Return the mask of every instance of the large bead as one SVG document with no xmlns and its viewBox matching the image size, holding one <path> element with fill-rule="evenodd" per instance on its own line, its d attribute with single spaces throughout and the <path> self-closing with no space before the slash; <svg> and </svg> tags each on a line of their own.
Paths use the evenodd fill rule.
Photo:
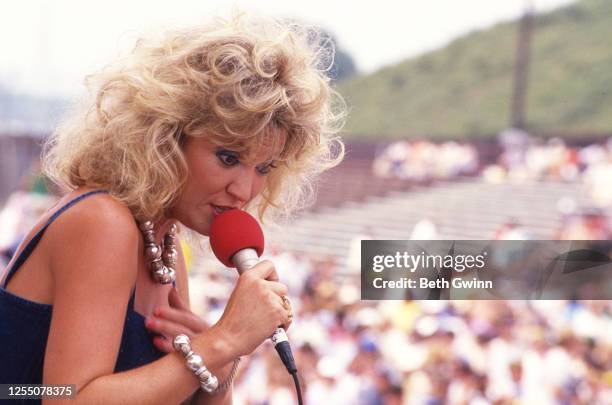
<svg viewBox="0 0 612 405">
<path fill-rule="evenodd" d="M 208 380 L 204 381 L 202 381 L 200 385 L 202 389 L 206 390 L 205 391 L 210 393 L 216 390 L 219 384 L 217 379 L 215 376 L 211 376 Z"/>
<path fill-rule="evenodd" d="M 168 270 L 167 277 L 161 282 L 164 284 L 169 284 L 175 281 L 176 277 L 176 272 L 171 268 L 167 268 Z"/>
<path fill-rule="evenodd" d="M 161 248 L 157 245 L 152 243 L 147 245 L 145 249 L 145 256 L 147 261 L 152 261 L 156 260 L 160 258 L 162 253 Z"/>
<path fill-rule="evenodd" d="M 173 346 L 176 351 L 180 351 L 181 352 L 185 355 L 191 351 L 190 340 L 188 336 L 184 334 L 178 334 L 173 340 Z"/>
<path fill-rule="evenodd" d="M 187 358 L 187 362 L 186 363 L 188 368 L 194 372 L 198 370 L 202 367 L 204 366 L 203 359 L 197 354 L 193 354 Z"/>
<path fill-rule="evenodd" d="M 164 266 L 163 268 L 154 272 L 156 280 L 162 284 L 168 284 L 172 283 L 175 279 L 175 271 L 172 269 Z"/>
<path fill-rule="evenodd" d="M 170 235 L 175 235 L 177 232 L 177 225 L 173 223 L 170 227 L 168 233 Z"/>
<path fill-rule="evenodd" d="M 156 281 L 163 283 L 163 281 L 167 276 L 168 271 L 166 267 L 164 266 L 161 267 L 161 268 L 154 271 L 153 274 Z"/>
</svg>

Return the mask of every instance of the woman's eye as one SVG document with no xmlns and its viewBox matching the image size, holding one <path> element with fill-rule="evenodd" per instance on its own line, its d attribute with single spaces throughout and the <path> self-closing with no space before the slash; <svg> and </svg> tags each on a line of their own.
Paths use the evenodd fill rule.
<svg viewBox="0 0 612 405">
<path fill-rule="evenodd" d="M 258 165 L 257 170 L 260 174 L 264 175 L 267 174 L 273 169 L 277 167 L 277 166 L 272 163 L 270 163 L 265 165 L 259 166 Z"/>
<path fill-rule="evenodd" d="M 229 151 L 224 150 L 216 151 L 216 155 L 219 160 L 226 166 L 233 166 L 239 163 L 241 163 L 240 162 L 236 154 L 236 153 Z"/>
</svg>

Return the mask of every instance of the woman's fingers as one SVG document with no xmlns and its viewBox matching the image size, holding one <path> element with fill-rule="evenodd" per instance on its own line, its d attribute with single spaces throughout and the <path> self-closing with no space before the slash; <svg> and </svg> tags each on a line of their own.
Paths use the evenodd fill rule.
<svg viewBox="0 0 612 405">
<path fill-rule="evenodd" d="M 291 303 L 291 302 L 288 297 L 284 294 L 279 297 L 281 302 L 280 303 L 284 311 L 284 316 L 283 322 L 281 326 L 286 330 L 289 328 L 292 322 L 294 314 L 293 313 L 293 309 Z"/>
<path fill-rule="evenodd" d="M 174 350 L 172 343 L 172 340 L 164 338 L 165 337 L 156 336 L 153 340 L 154 345 L 161 351 L 167 353 L 173 352 Z"/>
<path fill-rule="evenodd" d="M 193 313 L 184 305 L 177 292 L 173 289 L 169 295 L 169 303 L 172 307 L 160 307 L 155 309 L 154 314 L 146 319 L 145 324 L 148 329 L 164 336 L 156 336 L 153 340 L 154 345 L 161 351 L 168 353 L 173 351 L 172 341 L 174 337 L 179 334 L 184 334 L 193 337 L 207 329 L 210 326 L 199 317 Z"/>
<path fill-rule="evenodd" d="M 255 265 L 252 269 L 250 269 L 244 273 L 250 277 L 254 277 L 276 282 L 279 280 L 278 275 L 272 262 L 268 260 L 265 260 Z"/>
<path fill-rule="evenodd" d="M 283 284 L 278 282 L 270 281 L 266 281 L 266 283 L 270 288 L 273 292 L 280 296 L 284 296 L 288 294 L 288 288 Z"/>
</svg>

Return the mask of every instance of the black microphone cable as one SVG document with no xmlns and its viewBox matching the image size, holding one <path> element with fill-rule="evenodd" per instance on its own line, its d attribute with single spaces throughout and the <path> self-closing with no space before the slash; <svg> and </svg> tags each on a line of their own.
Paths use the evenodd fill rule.
<svg viewBox="0 0 612 405">
<path fill-rule="evenodd" d="M 301 390 L 299 382 L 299 379 L 297 375 L 297 372 L 293 372 L 295 373 L 291 373 L 292 376 L 295 384 L 297 397 L 299 405 L 303 405 L 302 396 Z"/>
<path fill-rule="evenodd" d="M 299 405 L 303 404 L 301 389 L 297 372 L 297 368 L 293 356 L 290 345 L 288 341 L 283 341 L 276 343 L 275 348 L 281 360 L 289 373 L 293 378 L 296 389 L 296 392 Z"/>
</svg>

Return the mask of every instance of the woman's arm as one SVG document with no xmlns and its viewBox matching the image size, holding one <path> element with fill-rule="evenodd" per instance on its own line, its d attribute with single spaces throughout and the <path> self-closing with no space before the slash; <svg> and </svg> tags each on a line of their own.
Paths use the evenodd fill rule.
<svg viewBox="0 0 612 405">
<path fill-rule="evenodd" d="M 103 404 L 107 405 L 120 404 L 179 404 L 189 397 L 199 388 L 199 383 L 193 373 L 186 368 L 184 359 L 179 353 L 172 353 L 148 365 L 121 373 L 99 376 L 77 390 L 76 400 L 66 400 L 66 405 L 79 404 Z M 199 353 L 207 360 L 207 366 L 214 372 L 227 362 L 229 356 L 224 356 L 224 349 L 218 345 L 221 341 L 212 333 L 205 332 L 192 341 L 192 346 L 195 352 Z M 51 404 L 58 404 L 54 400 Z"/>
<path fill-rule="evenodd" d="M 175 352 L 145 366 L 113 375 L 121 339 L 129 296 L 135 283 L 138 261 L 138 230 L 129 212 L 109 197 L 89 199 L 67 211 L 56 221 L 56 226 L 49 229 L 48 237 L 53 247 L 50 264 L 54 278 L 54 294 L 53 311 L 44 364 L 43 384 L 76 384 L 76 399 L 62 401 L 67 404 L 177 404 L 185 400 L 199 388 L 197 378 L 186 368 L 183 356 Z M 193 339 L 193 349 L 206 359 L 206 365 L 215 373 L 233 357 L 217 328 L 212 328 Z M 53 404 L 63 403 L 54 399 Z"/>
</svg>

